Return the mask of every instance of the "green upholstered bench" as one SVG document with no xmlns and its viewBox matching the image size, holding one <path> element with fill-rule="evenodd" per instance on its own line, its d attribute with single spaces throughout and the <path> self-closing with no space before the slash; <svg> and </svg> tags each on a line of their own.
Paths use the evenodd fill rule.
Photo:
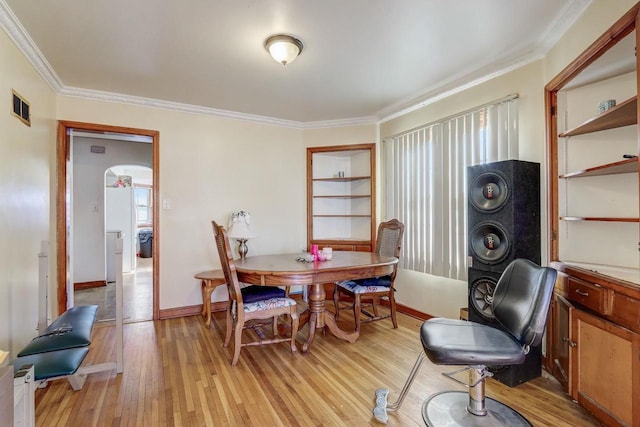
<svg viewBox="0 0 640 427">
<path fill-rule="evenodd" d="M 69 309 L 60 316 L 50 325 L 46 329 L 41 335 L 35 338 L 18 354 L 18 358 L 24 356 L 53 351 L 78 347 L 85 347 L 91 344 L 91 333 L 96 316 L 98 307 L 97 305 L 88 305 L 86 306 L 77 306 Z"/>
<path fill-rule="evenodd" d="M 44 381 L 51 379 L 75 375 L 89 350 L 88 346 L 91 342 L 91 333 L 98 309 L 97 305 L 75 306 L 68 310 L 60 316 L 39 336 L 33 339 L 18 355 L 12 363 L 16 374 L 27 365 L 34 365 L 34 381 Z M 84 381 L 74 383 L 69 379 L 75 390 L 77 385 L 81 388 Z"/>
</svg>

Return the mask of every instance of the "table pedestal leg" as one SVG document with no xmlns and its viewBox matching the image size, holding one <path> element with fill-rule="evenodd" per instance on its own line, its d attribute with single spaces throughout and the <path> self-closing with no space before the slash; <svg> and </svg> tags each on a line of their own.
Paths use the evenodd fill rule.
<svg viewBox="0 0 640 427">
<path fill-rule="evenodd" d="M 323 284 L 312 284 L 309 296 L 309 309 L 302 314 L 300 321 L 300 326 L 309 322 L 309 333 L 307 341 L 302 346 L 303 353 L 307 352 L 314 338 L 317 329 L 324 329 L 325 325 L 336 337 L 346 340 L 353 344 L 357 339 L 360 333 L 356 332 L 348 333 L 340 329 L 337 325 L 333 313 L 326 311 L 325 304 L 325 292 Z"/>
</svg>

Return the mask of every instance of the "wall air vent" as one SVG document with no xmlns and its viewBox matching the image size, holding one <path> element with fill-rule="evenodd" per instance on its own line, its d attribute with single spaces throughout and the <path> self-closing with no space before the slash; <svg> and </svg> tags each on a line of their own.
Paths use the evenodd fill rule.
<svg viewBox="0 0 640 427">
<path fill-rule="evenodd" d="M 28 126 L 31 126 L 30 119 L 30 104 L 20 95 L 16 91 L 12 89 L 12 105 L 13 103 L 12 114 L 15 116 Z"/>
<path fill-rule="evenodd" d="M 105 147 L 103 146 L 96 146 L 92 145 L 90 149 L 91 153 L 104 154 L 105 152 Z"/>
</svg>

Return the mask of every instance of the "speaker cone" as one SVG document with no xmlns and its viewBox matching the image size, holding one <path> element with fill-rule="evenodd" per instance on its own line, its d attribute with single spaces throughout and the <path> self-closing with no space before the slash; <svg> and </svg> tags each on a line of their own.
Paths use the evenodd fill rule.
<svg viewBox="0 0 640 427">
<path fill-rule="evenodd" d="M 473 229 L 470 236 L 470 246 L 473 253 L 479 261 L 488 264 L 496 264 L 502 261 L 509 253 L 511 244 L 507 233 L 503 227 L 498 223 L 493 221 L 485 221 L 476 225 Z"/>
<path fill-rule="evenodd" d="M 470 288 L 470 300 L 474 310 L 482 317 L 488 320 L 494 320 L 495 318 L 492 307 L 493 296 L 497 282 L 489 278 L 480 278 L 473 282 Z"/>
<path fill-rule="evenodd" d="M 506 179 L 500 174 L 496 172 L 486 172 L 475 178 L 471 184 L 469 194 L 469 198 L 472 205 L 478 210 L 482 212 L 493 212 L 499 210 L 504 205 L 508 198 L 509 194 L 509 190 Z"/>
</svg>

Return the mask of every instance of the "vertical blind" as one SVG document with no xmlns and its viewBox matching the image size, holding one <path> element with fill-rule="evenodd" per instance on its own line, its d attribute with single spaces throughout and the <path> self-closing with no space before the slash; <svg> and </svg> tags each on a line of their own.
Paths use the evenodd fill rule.
<svg viewBox="0 0 640 427">
<path fill-rule="evenodd" d="M 382 153 L 383 171 L 384 213 L 386 218 L 398 218 L 406 226 L 400 261 L 403 268 L 466 281 L 467 275 L 467 195 L 466 166 L 518 158 L 518 95 L 512 95 L 493 102 L 422 126 L 384 140 Z"/>
</svg>

